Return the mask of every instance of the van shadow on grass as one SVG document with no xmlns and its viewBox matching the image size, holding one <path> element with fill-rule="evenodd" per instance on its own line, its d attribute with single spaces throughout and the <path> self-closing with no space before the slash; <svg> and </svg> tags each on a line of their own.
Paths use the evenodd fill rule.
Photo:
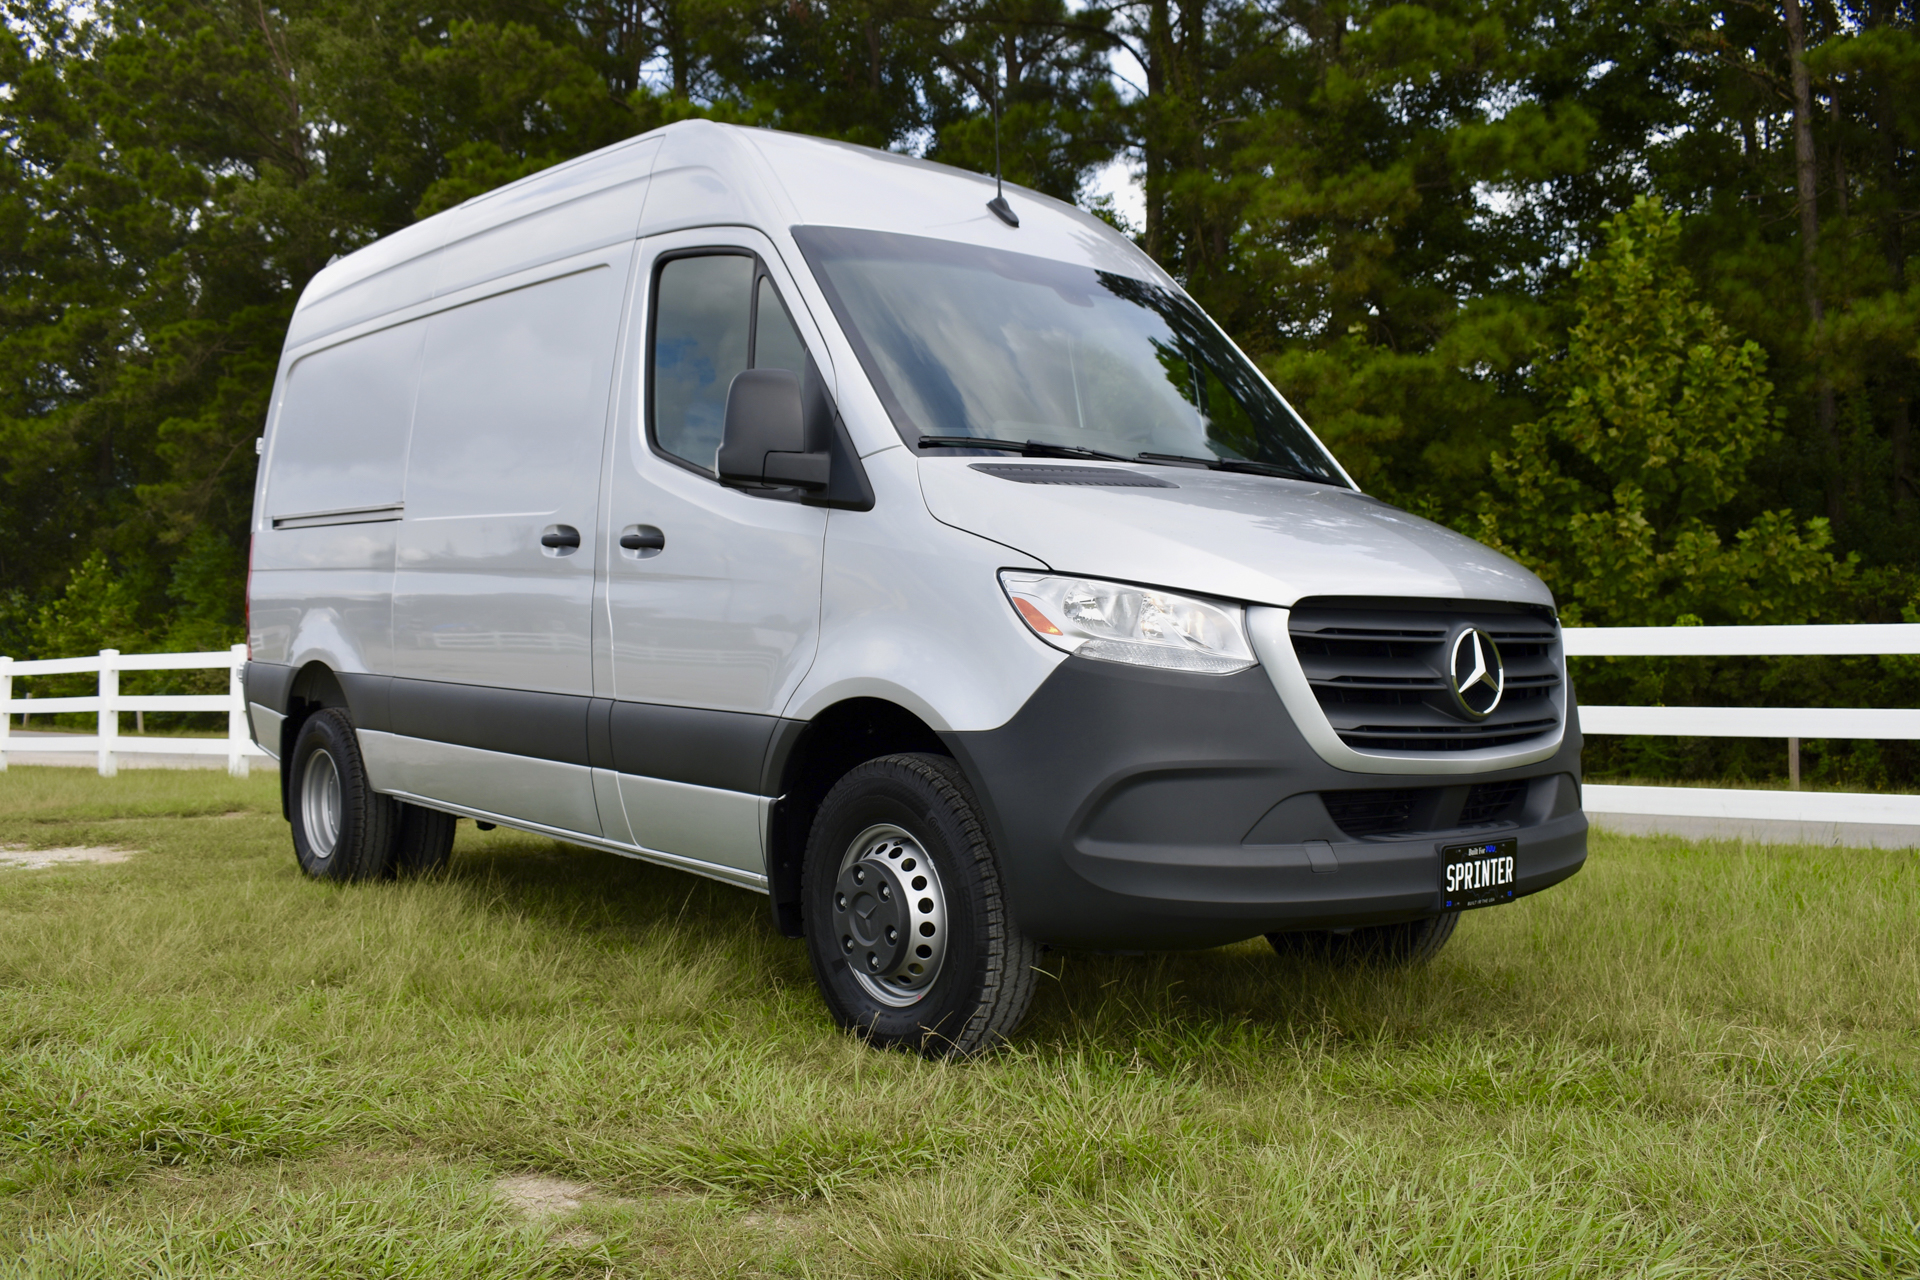
<svg viewBox="0 0 1920 1280">
<path fill-rule="evenodd" d="M 1542 992 L 1530 989 L 1526 971 L 1484 951 L 1464 959 L 1459 953 L 1478 923 L 1470 915 L 1453 947 L 1430 965 L 1404 969 L 1344 966 L 1309 957 L 1276 954 L 1262 937 L 1208 950 L 1120 955 L 1051 949 L 1043 953 L 1033 1009 L 1013 1044 L 1042 1051 L 1071 1049 L 1185 1056 L 1239 1045 L 1386 1039 L 1404 1042 L 1527 1021 Z M 730 969 L 729 992 L 753 1000 L 755 988 L 811 988 L 812 980 L 804 942 L 779 936 L 763 895 L 655 864 L 513 832 L 478 833 L 464 827 L 445 880 L 471 892 L 487 909 L 613 948 L 684 949 L 686 965 L 721 965 Z"/>
</svg>

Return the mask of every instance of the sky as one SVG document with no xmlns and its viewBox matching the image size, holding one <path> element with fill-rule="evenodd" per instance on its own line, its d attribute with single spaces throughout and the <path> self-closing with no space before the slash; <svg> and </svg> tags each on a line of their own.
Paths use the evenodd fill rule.
<svg viewBox="0 0 1920 1280">
<path fill-rule="evenodd" d="M 1138 232 L 1144 227 L 1144 196 L 1142 188 L 1134 172 L 1133 158 L 1124 154 L 1093 172 L 1084 191 L 1084 198 L 1092 199 L 1105 195 L 1112 197 L 1115 207 L 1133 231 Z"/>
</svg>

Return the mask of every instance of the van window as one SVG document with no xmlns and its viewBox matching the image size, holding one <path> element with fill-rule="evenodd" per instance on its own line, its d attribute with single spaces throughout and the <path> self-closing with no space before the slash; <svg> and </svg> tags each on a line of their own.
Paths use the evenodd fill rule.
<svg viewBox="0 0 1920 1280">
<path fill-rule="evenodd" d="M 382 330 L 307 356 L 291 369 L 276 424 L 267 497 L 268 515 L 277 518 L 396 505 L 402 500 L 401 483 L 424 325 L 415 323 Z"/>
<path fill-rule="evenodd" d="M 650 413 L 654 442 L 662 452 L 705 471 L 712 471 L 723 430 L 727 392 L 735 375 L 748 368 L 785 368 L 804 375 L 807 353 L 784 305 L 756 258 L 747 255 L 719 252 L 667 259 L 659 268 L 650 359 Z"/>
<path fill-rule="evenodd" d="M 606 389 L 618 305 L 616 273 L 603 267 L 495 295 L 433 316 L 423 367 L 406 498 L 409 519 L 554 511 L 579 488 L 579 475 L 597 475 L 604 436 Z"/>
<path fill-rule="evenodd" d="M 763 276 L 759 280 L 756 298 L 753 367 L 787 369 L 804 376 L 806 352 L 783 303 L 779 298 L 770 278 Z"/>
<path fill-rule="evenodd" d="M 1303 423 L 1207 317 L 1185 295 L 1155 283 L 1040 257 L 914 236 L 820 227 L 798 227 L 793 233 L 903 438 L 911 444 L 923 435 L 1009 439 L 1081 448 L 1143 461 L 1182 459 L 1345 486 L 1341 472 Z"/>
</svg>

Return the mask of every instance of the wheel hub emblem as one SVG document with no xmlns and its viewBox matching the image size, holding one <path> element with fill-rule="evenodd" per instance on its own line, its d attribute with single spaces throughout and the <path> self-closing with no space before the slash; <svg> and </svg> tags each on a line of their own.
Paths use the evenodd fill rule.
<svg viewBox="0 0 1920 1280">
<path fill-rule="evenodd" d="M 889 975 L 900 967 L 910 942 L 908 895 L 892 869 L 880 861 L 864 860 L 844 869 L 836 885 L 835 912 L 841 933 L 841 948 L 855 968 L 876 976 Z"/>
<path fill-rule="evenodd" d="M 1472 720 L 1484 720 L 1498 707 L 1504 692 L 1504 665 L 1497 645 L 1490 634 L 1480 629 L 1470 627 L 1460 630 L 1452 644 L 1449 662 L 1449 685 L 1458 709 Z"/>
</svg>

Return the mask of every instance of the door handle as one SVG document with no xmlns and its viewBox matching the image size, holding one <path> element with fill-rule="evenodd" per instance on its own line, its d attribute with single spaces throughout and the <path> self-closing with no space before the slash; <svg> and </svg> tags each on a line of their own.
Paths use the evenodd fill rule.
<svg viewBox="0 0 1920 1280">
<path fill-rule="evenodd" d="M 549 549 L 568 548 L 578 548 L 581 544 L 581 536 L 577 529 L 567 526 L 560 526 L 554 531 L 543 534 L 540 540 L 542 546 Z"/>
<path fill-rule="evenodd" d="M 620 535 L 619 544 L 623 549 L 631 551 L 659 551 L 664 549 L 665 543 L 664 533 L 655 526 L 639 526 L 636 530 Z"/>
</svg>

